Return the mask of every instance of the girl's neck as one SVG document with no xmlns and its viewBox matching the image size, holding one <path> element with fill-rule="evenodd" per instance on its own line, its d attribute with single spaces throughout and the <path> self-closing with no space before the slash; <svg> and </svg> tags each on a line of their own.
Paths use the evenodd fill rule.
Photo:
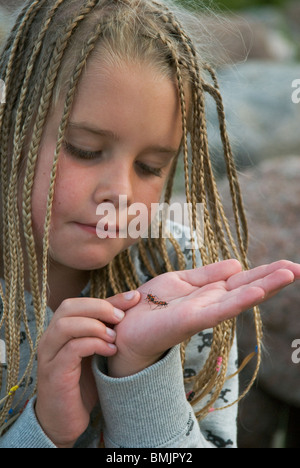
<svg viewBox="0 0 300 468">
<path fill-rule="evenodd" d="M 69 298 L 78 297 L 90 279 L 90 271 L 78 270 L 57 263 L 50 259 L 49 262 L 47 287 L 48 295 L 48 300 L 47 304 L 54 313 L 64 300 Z M 25 289 L 30 293 L 30 288 L 29 271 L 26 258 L 24 264 L 25 269 L 24 273 L 25 283 Z M 24 244 L 24 239 L 22 239 L 22 243 Z M 0 274 L 2 273 L 0 265 Z"/>
<path fill-rule="evenodd" d="M 88 282 L 90 277 L 90 271 L 81 271 L 55 265 L 50 265 L 48 277 L 48 289 L 49 293 L 48 302 L 48 306 L 55 312 L 56 310 L 64 300 L 69 298 L 78 297 Z"/>
<path fill-rule="evenodd" d="M 84 288 L 88 283 L 90 276 L 90 271 L 82 271 L 73 269 L 60 265 L 50 263 L 48 273 L 47 289 L 48 295 L 48 299 L 47 304 L 54 313 L 64 300 L 70 298 L 78 297 Z M 29 272 L 26 268 L 25 279 L 25 288 L 29 293 L 30 291 Z"/>
</svg>

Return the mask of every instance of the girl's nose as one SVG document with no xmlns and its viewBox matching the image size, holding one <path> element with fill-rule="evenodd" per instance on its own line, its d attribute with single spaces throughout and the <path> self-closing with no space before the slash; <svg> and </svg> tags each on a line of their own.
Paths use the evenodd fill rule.
<svg viewBox="0 0 300 468">
<path fill-rule="evenodd" d="M 112 166 L 110 171 L 104 171 L 101 177 L 94 194 L 94 198 L 97 205 L 104 203 L 111 203 L 118 209 L 123 208 L 126 203 L 126 208 L 133 202 L 132 191 L 132 180 L 130 168 L 124 165 L 116 164 Z"/>
</svg>

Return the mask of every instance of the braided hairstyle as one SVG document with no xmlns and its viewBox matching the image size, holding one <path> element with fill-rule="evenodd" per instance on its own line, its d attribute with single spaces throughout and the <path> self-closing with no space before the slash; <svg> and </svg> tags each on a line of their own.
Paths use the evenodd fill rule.
<svg viewBox="0 0 300 468">
<path fill-rule="evenodd" d="M 161 72 L 177 82 L 182 113 L 184 177 L 186 200 L 192 207 L 192 228 L 197 230 L 196 203 L 202 203 L 204 207 L 204 245 L 199 248 L 203 265 L 234 257 L 247 269 L 247 225 L 235 166 L 226 130 L 224 110 L 215 73 L 199 54 L 179 20 L 181 14 L 170 2 L 151 0 L 29 0 L 21 10 L 4 48 L 0 62 L 0 77 L 6 84 L 6 103 L 0 105 L 1 197 L 0 221 L 2 230 L 2 259 L 5 294 L 0 283 L 0 295 L 3 305 L 0 328 L 4 327 L 7 352 L 7 374 L 5 380 L 0 367 L 0 385 L 6 387 L 6 395 L 0 403 L 0 427 L 13 403 L 14 395 L 13 389 L 20 385 L 27 387 L 40 338 L 44 330 L 47 302 L 47 281 L 50 223 L 58 159 L 77 87 L 87 62 L 99 54 L 110 60 L 126 59 L 144 61 L 154 64 Z M 50 182 L 44 229 L 42 260 L 37 257 L 32 225 L 31 198 L 35 169 L 43 130 L 51 109 L 63 96 L 64 108 L 59 129 Z M 199 419 L 205 417 L 218 397 L 226 379 L 229 354 L 234 340 L 236 321 L 232 319 L 224 322 L 214 328 L 210 354 L 199 374 L 186 380 L 193 384 L 194 397 L 192 405 L 210 393 L 209 401 L 197 414 Z M 235 227 L 233 233 L 224 212 L 209 152 L 206 122 L 206 94 L 215 100 L 231 193 Z M 140 284 L 129 250 L 119 254 L 103 269 L 91 272 L 91 293 L 93 297 L 106 298 L 110 290 L 115 294 L 130 289 L 136 289 Z M 175 268 L 169 257 L 165 237 L 140 239 L 138 245 L 139 258 L 151 277 Z M 36 333 L 31 336 L 25 304 L 24 265 L 28 266 Z M 21 322 L 25 328 L 32 355 L 24 372 L 20 376 L 20 330 Z M 254 314 L 257 338 L 257 366 L 251 382 L 239 399 L 244 396 L 256 378 L 260 362 L 262 333 L 259 310 L 255 307 Z M 164 195 L 166 203 L 170 202 L 178 157 L 172 167 Z M 176 240 L 171 238 L 180 270 L 185 268 L 184 257 Z M 187 84 L 189 90 L 192 109 L 187 116 L 186 95 Z M 221 371 L 216 373 L 216 363 L 219 356 L 223 358 Z M 184 365 L 186 342 L 181 345 L 182 364 Z M 196 255 L 193 249 L 193 267 L 196 267 Z"/>
</svg>

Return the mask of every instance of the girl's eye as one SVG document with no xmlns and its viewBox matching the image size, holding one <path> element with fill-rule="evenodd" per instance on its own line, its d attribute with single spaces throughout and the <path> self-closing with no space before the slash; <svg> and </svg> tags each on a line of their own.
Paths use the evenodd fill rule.
<svg viewBox="0 0 300 468">
<path fill-rule="evenodd" d="M 102 151 L 89 151 L 76 147 L 65 141 L 64 141 L 63 145 L 65 150 L 72 156 L 77 158 L 79 159 L 88 160 L 92 160 L 101 157 L 102 153 Z"/>
<path fill-rule="evenodd" d="M 152 175 L 158 177 L 162 177 L 162 169 L 160 168 L 156 168 L 149 166 L 146 164 L 140 161 L 136 162 L 136 163 L 140 172 L 141 173 L 146 176 Z"/>
<path fill-rule="evenodd" d="M 78 159 L 85 160 L 94 160 L 102 157 L 102 151 L 92 151 L 84 150 L 80 148 L 74 146 L 66 141 L 64 141 L 63 146 L 65 151 L 72 156 Z M 140 173 L 145 176 L 151 176 L 162 177 L 162 168 L 155 168 L 148 165 L 140 161 L 137 161 L 136 164 Z"/>
</svg>

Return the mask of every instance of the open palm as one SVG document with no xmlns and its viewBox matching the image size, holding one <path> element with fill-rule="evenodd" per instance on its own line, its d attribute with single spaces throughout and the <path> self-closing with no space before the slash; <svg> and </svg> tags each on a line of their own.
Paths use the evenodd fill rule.
<svg viewBox="0 0 300 468">
<path fill-rule="evenodd" d="M 240 263 L 234 260 L 230 260 L 196 269 L 163 274 L 149 281 L 138 289 L 141 295 L 141 299 L 137 305 L 126 312 L 126 316 L 116 328 L 118 353 L 110 359 L 110 368 L 112 375 L 119 376 L 129 375 L 143 369 L 160 358 L 165 351 L 200 331 L 213 327 L 225 320 L 233 318 L 242 312 L 266 300 L 296 279 L 300 279 L 300 265 L 285 261 L 278 262 L 260 267 L 247 271 L 242 271 Z"/>
</svg>

